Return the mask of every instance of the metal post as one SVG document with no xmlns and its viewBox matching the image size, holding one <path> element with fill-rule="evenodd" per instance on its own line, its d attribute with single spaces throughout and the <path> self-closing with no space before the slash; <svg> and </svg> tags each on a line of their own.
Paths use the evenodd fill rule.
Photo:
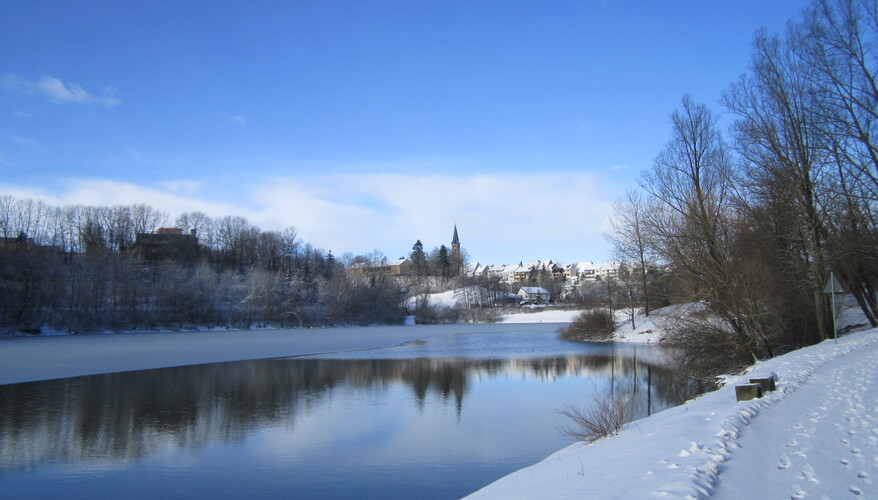
<svg viewBox="0 0 878 500">
<path fill-rule="evenodd" d="M 830 276 L 831 290 L 831 307 L 833 319 L 834 337 L 834 343 L 837 344 L 837 328 L 836 321 L 835 298 L 835 283 L 834 274 L 832 271 Z"/>
</svg>

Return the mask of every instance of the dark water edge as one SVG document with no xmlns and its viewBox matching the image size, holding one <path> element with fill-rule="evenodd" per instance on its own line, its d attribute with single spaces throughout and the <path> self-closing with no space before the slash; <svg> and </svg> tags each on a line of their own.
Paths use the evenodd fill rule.
<svg viewBox="0 0 878 500">
<path fill-rule="evenodd" d="M 554 412 L 565 404 L 588 401 L 589 395 L 609 391 L 627 396 L 637 417 L 685 402 L 697 389 L 649 355 L 648 348 L 589 346 L 554 356 L 525 357 L 515 354 L 523 346 L 506 347 L 504 359 L 482 359 L 494 340 L 473 338 L 448 342 L 464 342 L 472 357 L 409 357 L 424 349 L 442 352 L 449 346 L 409 345 L 410 353 L 394 350 L 368 352 L 374 359 L 273 359 L 129 372 L 0 386 L 0 498 L 85 498 L 123 496 L 130 498 L 238 498 L 242 496 L 301 498 L 459 498 L 570 443 L 556 428 L 565 422 Z M 517 336 L 511 342 L 530 342 Z"/>
</svg>

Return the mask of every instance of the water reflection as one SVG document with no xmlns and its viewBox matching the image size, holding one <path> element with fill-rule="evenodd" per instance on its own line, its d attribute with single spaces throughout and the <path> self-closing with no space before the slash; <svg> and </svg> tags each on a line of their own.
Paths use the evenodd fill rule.
<svg viewBox="0 0 878 500">
<path fill-rule="evenodd" d="M 595 380 L 594 390 L 608 390 L 629 396 L 635 418 L 680 403 L 691 396 L 695 388 L 679 379 L 664 366 L 638 360 L 635 356 L 579 355 L 533 359 L 481 360 L 457 359 L 399 359 L 369 360 L 310 359 L 262 360 L 121 373 L 0 386 L 0 474 L 30 470 L 45 462 L 80 462 L 97 458 L 127 463 L 170 450 L 197 450 L 211 443 L 238 444 L 258 429 L 281 426 L 290 431 L 299 419 L 340 388 L 376 392 L 396 383 L 408 388 L 416 405 L 422 409 L 431 396 L 455 407 L 459 420 L 466 411 L 466 397 L 471 385 L 485 379 L 503 377 L 551 381 L 563 376 Z"/>
</svg>

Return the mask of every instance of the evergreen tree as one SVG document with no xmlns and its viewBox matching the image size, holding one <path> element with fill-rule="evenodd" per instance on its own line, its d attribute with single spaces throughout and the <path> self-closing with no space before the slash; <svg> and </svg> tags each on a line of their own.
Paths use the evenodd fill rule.
<svg viewBox="0 0 878 500">
<path fill-rule="evenodd" d="M 451 268 L 451 262 L 449 252 L 447 246 L 441 245 L 439 249 L 437 262 L 439 269 L 438 268 L 439 273 L 442 277 L 446 278 L 450 276 Z"/>
<path fill-rule="evenodd" d="M 416 276 L 425 276 L 428 270 L 427 259 L 426 255 L 423 249 L 423 243 L 418 239 L 414 245 L 413 245 L 410 257 L 413 266 L 413 270 Z"/>
</svg>

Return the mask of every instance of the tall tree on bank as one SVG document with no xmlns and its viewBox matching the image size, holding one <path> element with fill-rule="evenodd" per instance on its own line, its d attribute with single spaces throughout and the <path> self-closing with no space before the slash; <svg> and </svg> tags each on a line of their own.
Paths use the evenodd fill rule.
<svg viewBox="0 0 878 500">
<path fill-rule="evenodd" d="M 648 240 L 648 215 L 650 211 L 643 196 L 642 191 L 630 189 L 627 193 L 613 204 L 613 215 L 610 220 L 607 236 L 615 252 L 621 260 L 630 263 L 636 263 L 637 269 L 629 269 L 630 274 L 635 274 L 639 285 L 645 315 L 649 316 L 651 309 L 649 286 L 649 272 L 653 264 L 652 248 Z"/>
<path fill-rule="evenodd" d="M 731 227 L 734 221 L 732 204 L 733 178 L 732 165 L 725 145 L 716 126 L 718 118 L 704 104 L 695 104 L 689 96 L 683 96 L 681 108 L 672 114 L 671 139 L 656 159 L 652 169 L 643 176 L 642 187 L 657 205 L 650 217 L 648 230 L 657 243 L 656 249 L 676 273 L 686 280 L 692 293 L 691 300 L 704 302 L 725 325 L 736 340 L 735 346 L 744 356 L 757 357 L 761 354 L 772 355 L 771 345 L 762 337 L 758 323 L 759 305 L 748 299 L 734 267 L 731 251 Z"/>
<path fill-rule="evenodd" d="M 831 141 L 830 152 L 834 159 L 835 181 L 830 191 L 836 195 L 827 208 L 828 260 L 844 286 L 856 299 L 872 326 L 878 326 L 878 224 L 875 215 L 878 198 L 878 4 L 868 0 L 818 0 L 805 13 L 805 19 L 797 39 L 791 43 L 813 69 L 812 92 L 823 97 L 820 120 L 816 123 Z"/>
<path fill-rule="evenodd" d="M 742 77 L 725 95 L 725 105 L 739 117 L 733 127 L 736 149 L 742 161 L 747 218 L 762 234 L 761 250 L 769 253 L 762 258 L 771 258 L 781 272 L 773 281 L 786 283 L 782 290 L 776 290 L 777 297 L 772 307 L 784 302 L 783 296 L 792 293 L 798 296 L 789 303 L 804 303 L 808 307 L 796 307 L 790 311 L 779 311 L 778 329 L 790 324 L 802 327 L 799 336 L 815 331 L 817 338 L 796 342 L 806 345 L 829 337 L 832 324 L 823 289 L 828 277 L 828 269 L 824 258 L 826 231 L 821 210 L 824 178 L 829 162 L 828 138 L 818 127 L 821 102 L 812 89 L 814 66 L 797 54 L 792 45 L 799 36 L 799 28 L 792 26 L 786 40 L 759 31 L 754 40 L 751 73 Z M 812 325 L 796 325 L 803 316 L 813 318 Z"/>
</svg>

